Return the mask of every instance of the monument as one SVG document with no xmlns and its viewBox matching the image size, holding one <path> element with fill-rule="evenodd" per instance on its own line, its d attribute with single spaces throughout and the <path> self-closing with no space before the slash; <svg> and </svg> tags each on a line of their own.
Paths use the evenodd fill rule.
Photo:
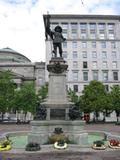
<svg viewBox="0 0 120 160">
<path fill-rule="evenodd" d="M 48 142 L 48 137 L 56 130 L 62 129 L 64 133 L 69 139 L 71 141 L 77 144 L 86 144 L 87 142 L 87 133 L 83 133 L 84 121 L 78 120 L 71 120 L 70 116 L 69 115 L 70 108 L 75 105 L 69 100 L 67 93 L 66 86 L 66 72 L 68 67 L 67 62 L 63 59 L 62 54 L 62 43 L 66 40 L 63 36 L 62 33 L 62 29 L 60 26 L 56 26 L 54 30 L 55 31 L 51 31 L 50 26 L 50 15 L 46 15 L 46 22 L 45 26 L 46 34 L 46 38 L 48 38 L 48 34 L 49 35 L 53 42 L 53 49 L 52 53 L 53 55 L 47 66 L 47 69 L 49 73 L 49 80 L 48 95 L 46 99 L 38 108 L 36 115 L 35 120 L 31 122 L 32 129 L 28 136 L 28 142 L 37 142 L 41 144 L 44 144 Z M 57 50 L 59 50 L 59 57 L 57 54 Z"/>
</svg>

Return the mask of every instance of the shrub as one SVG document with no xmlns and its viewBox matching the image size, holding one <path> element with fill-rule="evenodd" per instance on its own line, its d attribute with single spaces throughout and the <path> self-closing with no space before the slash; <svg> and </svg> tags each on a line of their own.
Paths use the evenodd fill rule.
<svg viewBox="0 0 120 160">
<path fill-rule="evenodd" d="M 100 147 L 104 145 L 104 142 L 102 141 L 94 141 L 95 142 L 93 142 L 95 146 L 96 144 L 96 147 Z"/>
<path fill-rule="evenodd" d="M 113 146 L 118 146 L 120 142 L 119 141 L 115 139 L 111 139 L 110 141 L 110 145 Z"/>
<path fill-rule="evenodd" d="M 37 151 L 41 149 L 40 146 L 40 144 L 32 142 L 31 142 L 27 144 L 25 150 L 28 151 Z"/>
<path fill-rule="evenodd" d="M 60 141 L 69 142 L 68 136 L 67 138 L 63 133 L 60 134 L 54 134 L 49 137 L 49 142 L 50 144 L 54 144 L 56 141 Z"/>
</svg>

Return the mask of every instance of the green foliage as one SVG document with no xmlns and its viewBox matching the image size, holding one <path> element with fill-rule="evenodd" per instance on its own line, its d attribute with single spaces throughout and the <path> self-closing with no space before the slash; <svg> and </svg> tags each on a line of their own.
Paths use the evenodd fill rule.
<svg viewBox="0 0 120 160">
<path fill-rule="evenodd" d="M 0 111 L 4 114 L 5 112 L 10 110 L 11 109 L 14 102 L 14 92 L 15 86 L 11 76 L 11 72 L 9 71 L 2 71 L 4 72 L 0 72 Z"/>
<path fill-rule="evenodd" d="M 96 145 L 96 147 L 102 147 L 104 144 L 104 142 L 99 140 L 97 141 L 95 141 L 92 143 Z"/>
<path fill-rule="evenodd" d="M 37 95 L 36 94 L 35 87 L 33 83 L 24 83 L 21 87 L 21 89 L 17 90 L 16 89 L 15 100 L 15 107 L 16 105 L 15 109 L 19 111 L 23 110 L 26 114 L 27 111 L 34 113 L 35 111 L 38 99 Z"/>
<path fill-rule="evenodd" d="M 103 116 L 103 121 L 105 121 L 105 118 L 107 114 L 112 113 L 113 109 L 111 99 L 111 95 L 108 91 L 107 93 L 106 91 L 105 96 L 102 97 L 101 102 L 101 107 L 103 114 L 104 118 Z"/>
<path fill-rule="evenodd" d="M 41 102 L 46 98 L 48 91 L 48 83 L 46 81 L 45 85 L 44 85 L 39 89 L 38 93 L 39 99 L 40 97 L 40 102 Z"/>
<path fill-rule="evenodd" d="M 32 143 L 28 143 L 26 146 L 25 150 L 28 151 L 37 151 L 41 149 L 40 144 L 31 142 Z"/>
<path fill-rule="evenodd" d="M 96 118 L 98 114 L 98 112 L 103 110 L 103 106 L 104 106 L 103 100 L 105 97 L 105 93 L 104 84 L 103 86 L 102 82 L 97 81 L 93 80 L 95 81 L 91 81 L 89 85 L 85 87 L 85 88 L 82 93 L 84 94 L 80 97 L 80 108 L 81 108 L 83 112 L 87 113 L 94 112 L 96 113 Z"/>
<path fill-rule="evenodd" d="M 120 114 L 120 85 L 113 85 L 115 86 L 111 87 L 111 93 L 110 91 L 111 96 L 112 108 L 114 110 L 115 110 L 117 118 L 117 122 L 119 119 L 118 118 Z"/>
<path fill-rule="evenodd" d="M 68 94 L 72 102 L 75 102 L 73 103 L 77 106 L 79 106 L 79 99 L 80 101 L 78 94 L 77 96 L 76 92 L 70 89 L 69 88 Z"/>
</svg>

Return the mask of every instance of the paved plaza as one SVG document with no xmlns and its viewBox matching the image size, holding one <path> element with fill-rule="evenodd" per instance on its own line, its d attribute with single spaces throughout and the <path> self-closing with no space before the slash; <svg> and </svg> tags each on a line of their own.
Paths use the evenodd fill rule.
<svg viewBox="0 0 120 160">
<path fill-rule="evenodd" d="M 51 146 L 46 149 L 50 149 L 46 151 L 45 147 L 42 148 L 41 151 L 37 152 L 30 153 L 30 152 L 21 151 L 21 153 L 16 153 L 15 149 L 14 151 L 10 153 L 6 151 L 2 152 L 1 150 L 0 154 L 0 160 L 28 160 L 26 159 L 33 160 L 120 160 L 120 150 L 113 150 L 109 149 L 109 148 L 103 151 L 95 151 L 89 148 L 85 148 L 71 147 L 71 146 L 67 149 L 63 151 L 59 150 L 56 150 Z M 95 125 L 89 124 L 91 125 L 85 125 L 85 130 L 93 130 L 98 131 L 96 130 L 103 131 L 112 132 L 112 133 L 120 135 L 120 126 L 116 126 L 115 124 L 101 124 Z M 21 131 L 29 131 L 30 129 L 30 125 L 0 125 L 0 134 L 2 134 L 6 132 Z"/>
</svg>

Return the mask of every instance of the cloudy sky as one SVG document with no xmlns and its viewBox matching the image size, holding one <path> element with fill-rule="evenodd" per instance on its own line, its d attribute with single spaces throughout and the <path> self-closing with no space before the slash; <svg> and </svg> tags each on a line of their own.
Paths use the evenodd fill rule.
<svg viewBox="0 0 120 160">
<path fill-rule="evenodd" d="M 45 40 L 44 31 L 43 18 L 43 14 L 46 14 L 48 10 L 50 14 L 83 14 L 102 14 L 119 15 L 120 13 L 120 0 L 0 0 L 0 48 L 3 48 L 8 47 L 28 57 L 32 62 L 39 61 L 45 61 Z"/>
</svg>

